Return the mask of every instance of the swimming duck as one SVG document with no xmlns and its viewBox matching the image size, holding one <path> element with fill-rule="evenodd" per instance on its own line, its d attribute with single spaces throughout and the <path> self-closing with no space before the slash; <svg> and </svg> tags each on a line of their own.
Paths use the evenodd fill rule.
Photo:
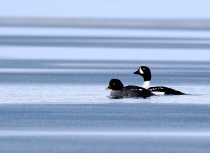
<svg viewBox="0 0 210 153">
<path fill-rule="evenodd" d="M 161 86 L 149 87 L 150 85 L 151 76 L 151 72 L 149 68 L 146 66 L 140 66 L 138 70 L 134 72 L 134 74 L 138 74 L 142 76 L 144 78 L 144 82 L 142 87 L 151 91 L 153 94 L 158 95 L 182 95 L 186 93 L 183 93 L 180 91 L 172 89 L 167 87 Z"/>
<path fill-rule="evenodd" d="M 120 80 L 118 79 L 111 79 L 109 83 L 109 85 L 106 89 L 106 90 L 111 89 L 113 90 L 111 91 L 110 95 L 113 99 L 114 98 L 133 97 L 141 97 L 146 98 L 152 96 L 150 95 L 154 95 L 151 91 L 144 88 L 137 86 L 132 86 L 134 85 L 125 86 L 124 88 L 124 86 Z"/>
</svg>

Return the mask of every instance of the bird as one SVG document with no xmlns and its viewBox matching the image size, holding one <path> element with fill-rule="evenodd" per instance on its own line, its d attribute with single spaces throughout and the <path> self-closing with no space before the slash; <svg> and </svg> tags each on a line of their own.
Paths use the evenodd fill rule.
<svg viewBox="0 0 210 153">
<path fill-rule="evenodd" d="M 132 85 L 124 86 L 122 82 L 118 79 L 111 79 L 109 83 L 109 85 L 106 89 L 106 90 L 111 89 L 112 89 L 111 93 L 110 94 L 111 97 L 116 99 L 121 98 L 127 97 L 125 98 L 134 97 L 141 97 L 146 98 L 151 96 L 154 95 L 151 91 L 141 87 Z"/>
<path fill-rule="evenodd" d="M 150 81 L 152 77 L 150 69 L 146 66 L 140 66 L 138 70 L 134 72 L 134 74 L 138 74 L 142 76 L 144 78 L 144 82 L 142 87 L 151 91 L 153 94 L 158 95 L 182 95 L 186 94 L 182 92 L 168 87 L 160 86 L 150 87 Z"/>
</svg>

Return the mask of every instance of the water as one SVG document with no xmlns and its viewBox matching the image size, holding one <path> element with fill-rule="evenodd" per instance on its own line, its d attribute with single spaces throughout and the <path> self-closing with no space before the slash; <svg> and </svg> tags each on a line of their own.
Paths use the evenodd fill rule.
<svg viewBox="0 0 210 153">
<path fill-rule="evenodd" d="M 210 95 L 209 90 L 210 82 L 209 55 L 208 51 L 210 38 L 208 31 L 173 30 L 113 29 L 63 28 L 52 28 L 0 27 L 0 47 L 2 51 L 0 57 L 0 109 L 0 152 L 80 152 L 114 152 L 118 153 L 129 152 L 188 152 L 205 153 L 210 151 L 210 125 L 209 121 L 210 115 Z M 105 90 L 111 78 L 118 78 L 126 85 L 142 85 L 144 80 L 141 76 L 132 74 L 142 65 L 148 66 L 152 72 L 151 86 L 167 86 L 183 92 L 188 95 L 170 96 L 153 96 L 146 99 L 138 98 L 109 99 L 110 90 Z M 90 59 L 88 60 L 50 60 L 57 59 Z M 187 61 L 173 61 L 178 59 Z M 36 60 L 41 58 L 49 60 Z M 102 59 L 113 59 L 111 60 L 100 60 Z M 135 61 L 127 59 L 138 59 Z M 201 60 L 196 62 L 191 60 Z"/>
<path fill-rule="evenodd" d="M 1 115 L 0 148 L 1 152 L 86 152 L 140 152 L 138 151 L 148 152 L 208 152 L 210 136 L 209 127 L 209 105 L 197 105 L 151 104 L 108 104 L 68 105 L 2 105 L 0 109 Z"/>
<path fill-rule="evenodd" d="M 210 116 L 210 96 L 209 92 L 210 80 L 209 82 L 210 75 L 209 62 L 151 61 L 104 61 L 82 60 L 12 60 L 0 59 L 0 152 L 121 152 L 200 152 L 209 152 L 210 128 L 209 120 Z M 126 85 L 142 85 L 143 81 L 142 77 L 132 73 L 138 69 L 141 64 L 150 67 L 152 74 L 151 86 L 162 85 L 176 89 L 186 93 L 188 95 L 172 96 L 154 96 L 146 99 L 140 98 L 109 99 L 110 90 L 105 90 L 111 78 L 118 78 Z"/>
<path fill-rule="evenodd" d="M 82 61 L 74 60 L 1 60 L 0 63 L 0 90 L 1 104 L 93 104 L 126 103 L 164 103 L 209 104 L 209 99 L 210 95 L 208 90 L 210 83 L 209 79 L 210 77 L 209 62 L 165 62 L 131 61 L 102 61 L 80 60 Z M 151 86 L 167 86 L 181 91 L 188 94 L 183 96 L 167 96 L 151 97 L 146 99 L 138 98 L 139 99 L 133 98 L 117 100 L 111 99 L 108 98 L 110 91 L 105 89 L 108 85 L 111 78 L 118 78 L 126 85 L 137 85 L 141 86 L 143 83 L 143 78 L 139 75 L 134 75 L 133 72 L 137 70 L 142 65 L 146 65 L 150 67 L 152 72 L 152 77 Z"/>
<path fill-rule="evenodd" d="M 117 48 L 157 48 L 155 49 L 164 48 L 174 48 L 183 49 L 181 48 L 190 49 L 209 49 L 210 47 L 209 43 L 209 39 L 205 38 L 173 38 L 169 37 L 165 38 L 159 37 L 153 38 L 155 37 L 99 37 L 92 37 L 94 36 L 88 37 L 80 37 L 82 36 L 77 37 L 59 36 L 61 37 L 55 36 L 26 36 L 20 35 L 22 36 L 0 36 L 0 45 L 11 46 L 43 46 L 64 47 L 88 47 Z"/>
</svg>

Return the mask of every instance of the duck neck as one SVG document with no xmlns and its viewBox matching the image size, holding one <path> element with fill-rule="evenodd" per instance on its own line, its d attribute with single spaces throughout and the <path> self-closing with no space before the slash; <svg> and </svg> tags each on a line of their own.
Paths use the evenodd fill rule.
<svg viewBox="0 0 210 153">
<path fill-rule="evenodd" d="M 150 85 L 150 81 L 144 81 L 144 83 L 142 87 L 146 89 L 148 89 Z"/>
</svg>

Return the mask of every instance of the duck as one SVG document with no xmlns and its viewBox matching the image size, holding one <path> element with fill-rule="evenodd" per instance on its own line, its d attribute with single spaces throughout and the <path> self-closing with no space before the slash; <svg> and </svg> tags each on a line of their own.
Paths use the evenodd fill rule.
<svg viewBox="0 0 210 153">
<path fill-rule="evenodd" d="M 151 96 L 154 95 L 151 91 L 141 87 L 132 85 L 124 86 L 122 82 L 118 79 L 111 79 L 109 83 L 109 85 L 106 89 L 106 90 L 111 89 L 113 90 L 110 93 L 111 98 L 118 99 L 118 98 L 122 98 L 127 97 L 125 98 L 134 97 L 141 97 L 146 98 Z"/>
<path fill-rule="evenodd" d="M 168 87 L 162 86 L 160 86 L 150 87 L 150 81 L 152 77 L 150 69 L 146 66 L 140 66 L 138 70 L 134 72 L 134 74 L 138 74 L 142 76 L 144 80 L 143 86 L 142 87 L 149 90 L 155 95 L 183 95 L 186 94 L 182 92 Z"/>
</svg>

